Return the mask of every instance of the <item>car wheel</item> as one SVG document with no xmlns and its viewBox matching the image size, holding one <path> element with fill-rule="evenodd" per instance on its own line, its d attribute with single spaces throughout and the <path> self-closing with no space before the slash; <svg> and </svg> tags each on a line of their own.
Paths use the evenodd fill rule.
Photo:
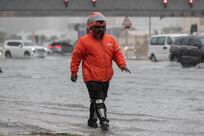
<svg viewBox="0 0 204 136">
<path fill-rule="evenodd" d="M 174 61 L 174 55 L 172 54 L 169 55 L 169 60 L 172 61 Z"/>
<path fill-rule="evenodd" d="M 178 61 L 180 60 L 179 57 L 177 55 L 171 54 L 170 57 L 170 61 L 180 62 Z"/>
<path fill-rule="evenodd" d="M 31 56 L 30 53 L 26 51 L 24 54 L 24 55 L 26 58 Z"/>
<path fill-rule="evenodd" d="M 157 62 L 158 61 L 155 55 L 153 53 L 150 58 L 151 61 L 153 62 Z"/>
<path fill-rule="evenodd" d="M 179 57 L 174 56 L 173 61 L 180 62 L 180 61 Z"/>
<path fill-rule="evenodd" d="M 12 58 L 12 56 L 10 52 L 11 51 L 6 51 L 5 56 L 5 58 Z"/>
<path fill-rule="evenodd" d="M 52 54 L 49 50 L 47 53 L 47 55 L 51 55 Z"/>
<path fill-rule="evenodd" d="M 204 54 L 201 58 L 201 62 L 204 62 Z"/>
<path fill-rule="evenodd" d="M 181 65 L 183 68 L 187 68 L 188 67 L 187 63 L 181 63 Z"/>
</svg>

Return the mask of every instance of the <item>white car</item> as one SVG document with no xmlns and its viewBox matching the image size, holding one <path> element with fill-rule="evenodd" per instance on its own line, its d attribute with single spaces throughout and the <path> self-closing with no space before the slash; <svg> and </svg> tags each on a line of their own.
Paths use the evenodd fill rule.
<svg viewBox="0 0 204 136">
<path fill-rule="evenodd" d="M 0 46 L 0 59 L 3 58 L 3 47 Z"/>
<path fill-rule="evenodd" d="M 154 35 L 150 38 L 148 54 L 149 59 L 154 62 L 164 60 L 169 60 L 170 50 L 169 52 L 170 47 L 177 37 L 186 36 L 189 34 L 162 34 L 160 35 Z"/>
<path fill-rule="evenodd" d="M 47 53 L 46 49 L 45 48 L 40 46 L 36 44 L 31 42 L 31 41 L 14 40 L 7 40 L 6 42 L 5 40 L 4 48 L 4 52 L 5 58 L 20 57 L 28 57 L 28 58 L 36 56 L 34 57 L 45 57 Z"/>
</svg>

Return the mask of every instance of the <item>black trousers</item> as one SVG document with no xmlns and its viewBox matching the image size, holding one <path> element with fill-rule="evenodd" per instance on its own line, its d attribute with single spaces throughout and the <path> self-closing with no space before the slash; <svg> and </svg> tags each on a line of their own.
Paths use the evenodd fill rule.
<svg viewBox="0 0 204 136">
<path fill-rule="evenodd" d="M 88 81 L 87 83 L 86 81 L 86 84 L 89 94 L 90 99 L 93 100 L 102 99 L 104 102 L 107 96 L 109 85 L 109 81 L 105 82 L 92 81 Z"/>
<path fill-rule="evenodd" d="M 87 82 L 86 81 L 86 85 L 89 93 L 89 96 L 91 100 L 90 109 L 89 108 L 90 112 L 90 119 L 93 120 L 97 120 L 97 117 L 94 116 L 94 112 L 96 112 L 99 119 L 101 120 L 101 118 L 97 111 L 97 109 L 102 108 L 104 109 L 105 113 L 104 113 L 106 118 L 106 110 L 107 112 L 106 106 L 104 102 L 107 96 L 108 92 L 109 85 L 109 81 L 105 82 L 91 81 Z M 99 105 L 97 104 L 96 103 L 97 100 L 103 100 L 103 103 Z"/>
</svg>

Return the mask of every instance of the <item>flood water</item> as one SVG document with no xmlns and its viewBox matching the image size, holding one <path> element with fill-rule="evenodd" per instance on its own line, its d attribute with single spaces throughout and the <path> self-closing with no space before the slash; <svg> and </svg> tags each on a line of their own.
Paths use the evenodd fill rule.
<svg viewBox="0 0 204 136">
<path fill-rule="evenodd" d="M 5 73 L 0 73 L 0 135 L 11 135 L 28 134 L 34 132 L 55 132 L 60 133 L 65 132 L 81 134 L 87 136 L 204 136 L 204 67 L 182 68 L 179 64 L 167 62 L 162 62 L 154 63 L 146 61 L 127 60 L 128 66 L 132 73 L 123 73 L 114 65 L 115 72 L 114 77 L 111 82 L 107 100 L 108 116 L 110 120 L 110 131 L 106 133 L 101 132 L 100 128 L 96 129 L 92 129 L 86 126 L 89 114 L 89 102 L 88 93 L 82 79 L 80 71 L 77 83 L 72 83 L 70 80 L 69 67 L 70 55 L 66 56 L 49 56 L 43 59 L 39 58 L 29 59 L 0 59 L 0 65 Z"/>
</svg>

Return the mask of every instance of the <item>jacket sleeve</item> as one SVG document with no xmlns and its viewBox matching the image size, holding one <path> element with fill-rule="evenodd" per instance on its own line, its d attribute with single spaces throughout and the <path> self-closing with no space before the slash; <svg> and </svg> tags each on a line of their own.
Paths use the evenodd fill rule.
<svg viewBox="0 0 204 136">
<path fill-rule="evenodd" d="M 70 64 L 70 68 L 71 74 L 77 74 L 79 67 L 80 64 L 82 59 L 83 59 L 83 58 L 85 51 L 85 47 L 80 39 L 79 39 L 76 44 L 74 50 L 73 50 L 71 59 Z"/>
<path fill-rule="evenodd" d="M 114 60 L 115 61 L 119 68 L 124 68 L 126 66 L 126 62 L 121 50 L 116 40 L 114 39 L 113 43 L 114 47 L 113 61 Z"/>
</svg>

